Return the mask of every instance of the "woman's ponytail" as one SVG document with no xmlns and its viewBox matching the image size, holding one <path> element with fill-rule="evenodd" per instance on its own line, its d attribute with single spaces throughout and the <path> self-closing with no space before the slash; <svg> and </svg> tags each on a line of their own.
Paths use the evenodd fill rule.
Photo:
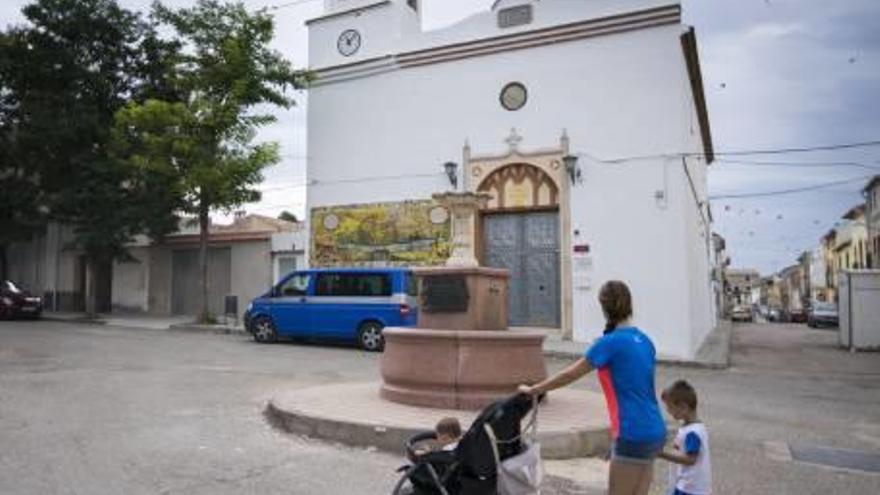
<svg viewBox="0 0 880 495">
<path fill-rule="evenodd" d="M 632 306 L 632 299 L 630 291 L 626 284 L 621 281 L 613 280 L 605 283 L 602 287 L 599 294 L 599 301 L 606 318 L 605 334 L 612 332 L 616 329 L 617 325 L 631 317 L 633 313 Z"/>
</svg>

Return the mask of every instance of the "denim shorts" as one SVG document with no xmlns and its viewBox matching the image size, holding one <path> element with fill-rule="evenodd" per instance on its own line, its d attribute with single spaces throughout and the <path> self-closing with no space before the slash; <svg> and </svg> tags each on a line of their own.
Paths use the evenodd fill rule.
<svg viewBox="0 0 880 495">
<path fill-rule="evenodd" d="M 618 438 L 612 442 L 611 451 L 611 460 L 621 462 L 635 464 L 651 464 L 660 453 L 664 447 L 665 441 L 645 442 L 634 442 Z"/>
</svg>

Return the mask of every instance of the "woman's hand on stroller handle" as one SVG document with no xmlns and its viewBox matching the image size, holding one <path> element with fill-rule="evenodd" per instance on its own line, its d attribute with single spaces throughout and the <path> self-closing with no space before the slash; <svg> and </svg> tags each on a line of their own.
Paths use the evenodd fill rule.
<svg viewBox="0 0 880 495">
<path fill-rule="evenodd" d="M 530 397 L 540 394 L 540 390 L 537 387 L 529 385 L 523 384 L 518 387 L 517 391 L 518 393 L 526 395 Z"/>
</svg>

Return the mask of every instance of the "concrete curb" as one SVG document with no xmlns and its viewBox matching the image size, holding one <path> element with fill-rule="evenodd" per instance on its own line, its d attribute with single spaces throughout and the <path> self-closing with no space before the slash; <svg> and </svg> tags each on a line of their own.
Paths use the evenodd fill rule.
<svg viewBox="0 0 880 495">
<path fill-rule="evenodd" d="M 334 442 L 354 447 L 375 448 L 389 453 L 403 455 L 405 442 L 414 435 L 426 431 L 422 429 L 363 423 L 348 422 L 311 416 L 299 411 L 290 411 L 279 408 L 271 399 L 265 407 L 263 413 L 269 424 L 282 432 Z M 539 432 L 538 437 L 543 458 L 557 460 L 604 456 L 609 448 L 609 434 L 606 428 L 591 430 L 573 430 L 565 432 Z"/>
<path fill-rule="evenodd" d="M 89 317 L 84 315 L 74 316 L 62 316 L 48 312 L 44 312 L 40 314 L 40 319 L 48 321 L 72 323 L 81 323 L 99 325 L 105 325 L 106 321 L 100 318 Z"/>
<path fill-rule="evenodd" d="M 245 336 L 251 334 L 243 328 L 231 327 L 223 325 L 216 325 L 189 323 L 185 324 L 173 324 L 169 326 L 168 330 L 173 331 L 197 333 L 208 333 L 228 335 L 238 335 Z"/>
</svg>

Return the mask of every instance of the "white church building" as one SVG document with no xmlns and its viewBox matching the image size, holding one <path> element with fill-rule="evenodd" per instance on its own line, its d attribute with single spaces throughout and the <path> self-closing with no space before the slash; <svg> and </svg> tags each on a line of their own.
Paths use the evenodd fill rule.
<svg viewBox="0 0 880 495">
<path fill-rule="evenodd" d="M 577 342 L 587 342 L 602 334 L 604 319 L 596 297 L 603 281 L 623 279 L 634 291 L 635 323 L 652 336 L 661 356 L 690 360 L 716 323 L 710 259 L 712 223 L 707 197 L 707 171 L 714 156 L 694 30 L 682 24 L 680 4 L 674 0 L 497 0 L 491 8 L 444 29 L 425 31 L 420 26 L 422 0 L 325 0 L 325 14 L 308 22 L 310 68 L 316 76 L 308 92 L 308 206 L 311 228 L 310 263 L 314 266 L 337 264 L 436 264 L 443 252 L 447 214 L 431 203 L 432 194 L 453 190 L 485 192 L 493 196 L 474 229 L 480 263 L 511 270 L 510 317 L 513 326 L 557 328 Z"/>
</svg>

